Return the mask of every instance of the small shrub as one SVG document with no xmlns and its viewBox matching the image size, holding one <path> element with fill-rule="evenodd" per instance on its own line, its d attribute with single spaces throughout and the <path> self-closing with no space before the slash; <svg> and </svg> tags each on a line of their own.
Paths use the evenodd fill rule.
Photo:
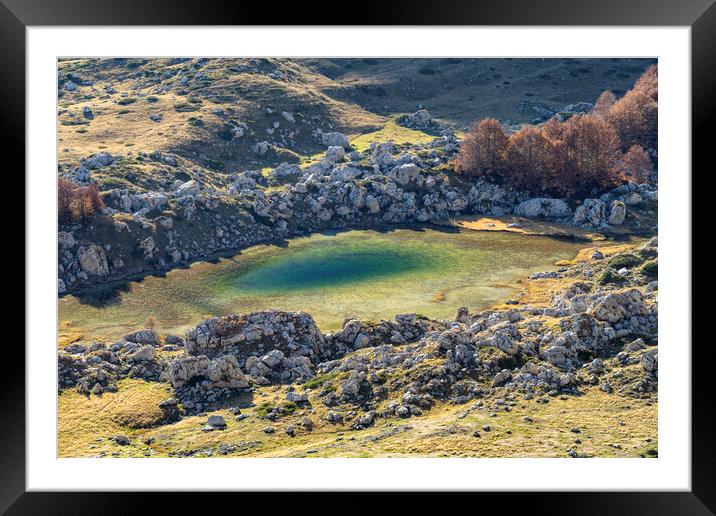
<svg viewBox="0 0 716 516">
<path fill-rule="evenodd" d="M 620 254 L 610 259 L 609 266 L 616 270 L 623 268 L 631 268 L 642 263 L 642 260 L 638 257 L 632 254 Z"/>
<path fill-rule="evenodd" d="M 600 285 L 613 284 L 625 282 L 626 278 L 618 274 L 613 268 L 607 268 L 598 276 L 597 281 Z"/>
<path fill-rule="evenodd" d="M 154 330 L 156 325 L 156 321 L 155 317 L 151 316 L 149 317 L 148 317 L 145 323 L 145 328 L 153 331 Z"/>
<path fill-rule="evenodd" d="M 308 389 L 314 389 L 321 388 L 326 382 L 330 382 L 336 377 L 337 373 L 335 372 L 330 372 L 325 374 L 317 376 L 309 380 L 302 385 Z"/>
<path fill-rule="evenodd" d="M 270 402 L 264 402 L 257 406 L 254 412 L 259 418 L 264 418 L 277 407 Z M 289 415 L 294 413 L 299 408 L 297 404 L 293 402 L 286 401 L 280 404 L 279 407 L 284 415 Z"/>
<path fill-rule="evenodd" d="M 200 119 L 193 117 L 188 118 L 188 122 L 191 126 L 196 127 L 202 127 L 204 126 L 204 122 Z"/>
<path fill-rule="evenodd" d="M 158 97 L 154 96 L 150 96 L 146 98 L 146 101 L 150 103 L 155 103 L 159 101 Z"/>
<path fill-rule="evenodd" d="M 175 111 L 180 112 L 193 112 L 198 110 L 199 108 L 198 106 L 192 105 L 185 103 L 178 103 L 174 105 L 174 107 Z"/>
<path fill-rule="evenodd" d="M 130 98 L 124 98 L 117 101 L 117 104 L 122 106 L 129 105 L 136 102 L 136 99 L 134 98 L 128 97 Z"/>
<path fill-rule="evenodd" d="M 658 262 L 655 260 L 651 260 L 644 263 L 640 270 L 643 275 L 649 278 L 658 278 Z"/>
<path fill-rule="evenodd" d="M 274 406 L 272 403 L 268 402 L 263 402 L 255 408 L 254 412 L 258 417 L 263 418 L 270 412 L 273 410 Z"/>
</svg>

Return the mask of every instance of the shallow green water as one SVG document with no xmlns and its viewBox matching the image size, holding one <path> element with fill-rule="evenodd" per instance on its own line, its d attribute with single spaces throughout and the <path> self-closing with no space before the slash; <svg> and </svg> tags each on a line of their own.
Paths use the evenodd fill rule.
<svg viewBox="0 0 716 516">
<path fill-rule="evenodd" d="M 208 316 L 273 308 L 305 311 L 311 313 L 323 330 L 337 329 L 344 318 L 351 316 L 363 319 L 392 318 L 396 313 L 415 312 L 438 318 L 453 316 L 458 306 L 467 306 L 472 310 L 486 308 L 509 297 L 514 281 L 536 271 L 555 269 L 554 262 L 573 257 L 582 245 L 548 238 L 498 232 L 453 231 L 447 232 L 435 229 L 397 229 L 386 232 L 364 230 L 315 235 L 293 239 L 285 246 L 255 246 L 231 258 L 212 263 L 201 262 L 184 269 L 171 271 L 164 277 L 150 277 L 128 284 L 124 291 L 97 290 L 90 296 L 66 296 L 59 301 L 59 322 L 71 321 L 90 337 L 115 338 L 130 328 L 141 327 L 149 316 L 155 317 L 159 331 L 181 331 Z"/>
</svg>

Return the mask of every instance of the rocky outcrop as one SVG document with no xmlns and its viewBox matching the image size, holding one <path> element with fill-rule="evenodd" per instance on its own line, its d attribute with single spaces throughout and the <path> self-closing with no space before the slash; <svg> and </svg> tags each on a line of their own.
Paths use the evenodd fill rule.
<svg viewBox="0 0 716 516">
<path fill-rule="evenodd" d="M 609 216 L 607 222 L 611 225 L 620 225 L 624 223 L 626 214 L 626 206 L 624 202 L 617 200 L 613 200 L 610 206 L 610 211 Z"/>
<path fill-rule="evenodd" d="M 647 307 L 642 293 L 637 289 L 629 289 L 629 290 L 614 292 L 598 298 L 592 303 L 587 312 L 599 320 L 611 323 L 615 323 L 638 316 L 642 316 L 648 313 Z"/>
<path fill-rule="evenodd" d="M 249 387 L 245 374 L 241 370 L 237 360 L 233 355 L 227 355 L 214 359 L 210 359 L 204 355 L 198 356 L 184 356 L 173 360 L 162 374 L 162 378 L 170 383 L 174 388 L 180 388 L 190 382 L 205 381 L 212 387 L 237 389 Z"/>
<path fill-rule="evenodd" d="M 279 350 L 286 356 L 304 356 L 314 359 L 322 358 L 331 352 L 326 348 L 325 340 L 312 317 L 302 312 L 265 311 L 248 314 L 217 317 L 205 321 L 187 332 L 185 348 L 186 353 L 192 355 L 204 355 L 211 357 L 231 354 L 244 361 L 250 356 L 257 357 L 274 350 Z"/>
<path fill-rule="evenodd" d="M 323 145 L 330 147 L 337 146 L 345 148 L 350 148 L 350 141 L 346 135 L 338 132 L 325 132 L 320 134 L 320 140 Z"/>
<path fill-rule="evenodd" d="M 77 255 L 82 271 L 89 275 L 98 276 L 105 276 L 109 273 L 109 269 L 104 249 L 96 244 L 90 244 L 79 248 Z"/>
<path fill-rule="evenodd" d="M 260 171 L 242 171 L 227 176 L 226 190 L 220 190 L 203 182 L 200 177 L 175 182 L 163 192 L 134 193 L 124 188 L 106 193 L 108 215 L 121 211 L 132 212 L 132 219 L 110 217 L 91 227 L 62 226 L 59 244 L 58 290 L 68 292 L 105 281 L 120 279 L 133 274 L 165 270 L 221 251 L 236 250 L 271 241 L 337 227 L 371 227 L 389 224 L 424 223 L 444 223 L 454 217 L 469 214 L 500 216 L 512 213 L 529 218 L 541 218 L 596 229 L 630 221 L 625 212 L 631 208 L 625 200 L 637 192 L 644 199 L 655 197 L 656 193 L 650 185 L 626 185 L 595 199 L 587 199 L 572 213 L 566 201 L 561 199 L 534 198 L 508 187 L 468 178 L 454 181 L 441 170 L 456 155 L 458 143 L 454 136 L 447 134 L 425 144 L 398 146 L 389 141 L 372 144 L 366 152 L 348 152 L 340 145 L 330 146 L 323 157 L 306 168 L 283 163 L 264 176 Z M 161 154 L 156 160 L 180 163 L 174 156 Z M 263 190 L 270 184 L 279 188 Z"/>
<path fill-rule="evenodd" d="M 571 216 L 572 211 L 564 200 L 560 199 L 544 198 L 533 198 L 518 204 L 514 209 L 514 214 L 529 218 L 559 219 Z"/>
<path fill-rule="evenodd" d="M 597 227 L 604 225 L 606 218 L 606 205 L 601 199 L 586 199 L 581 205 L 576 208 L 571 223 L 578 226 Z"/>
</svg>

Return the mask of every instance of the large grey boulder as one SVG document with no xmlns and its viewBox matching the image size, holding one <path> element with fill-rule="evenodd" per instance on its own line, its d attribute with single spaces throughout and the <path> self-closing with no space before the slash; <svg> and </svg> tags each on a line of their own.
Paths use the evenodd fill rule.
<svg viewBox="0 0 716 516">
<path fill-rule="evenodd" d="M 175 196 L 178 197 L 190 196 L 195 194 L 199 192 L 200 186 L 197 181 L 193 179 L 181 184 L 175 191 Z"/>
<path fill-rule="evenodd" d="M 416 180 L 420 175 L 420 168 L 416 165 L 412 163 L 402 164 L 391 169 L 386 175 L 402 186 L 404 186 Z"/>
<path fill-rule="evenodd" d="M 109 274 L 109 268 L 105 252 L 103 248 L 93 243 L 88 245 L 80 247 L 78 251 L 78 259 L 82 270 L 88 275 L 101 276 L 105 276 Z"/>
<path fill-rule="evenodd" d="M 153 330 L 149 329 L 145 329 L 143 330 L 139 330 L 128 334 L 123 337 L 124 341 L 142 344 L 150 344 L 154 345 L 158 343 L 158 339 L 156 334 Z"/>
<path fill-rule="evenodd" d="M 286 178 L 291 177 L 298 177 L 302 175 L 302 172 L 299 166 L 289 164 L 283 161 L 279 166 L 273 169 L 269 174 L 269 178 L 274 180 Z"/>
<path fill-rule="evenodd" d="M 606 204 L 601 199 L 586 199 L 575 211 L 571 223 L 574 225 L 589 227 L 601 227 L 607 222 L 606 209 Z"/>
<path fill-rule="evenodd" d="M 412 114 L 401 117 L 400 122 L 405 126 L 417 129 L 426 129 L 431 127 L 434 123 L 432 115 L 425 109 L 421 109 Z"/>
<path fill-rule="evenodd" d="M 533 198 L 520 203 L 514 208 L 514 214 L 528 218 L 540 218 L 555 219 L 567 217 L 571 215 L 571 210 L 565 201 L 561 199 L 543 198 Z"/>
<path fill-rule="evenodd" d="M 330 147 L 334 146 L 338 146 L 346 148 L 350 148 L 350 142 L 348 138 L 345 134 L 337 132 L 328 132 L 326 133 L 321 133 L 320 138 L 323 145 Z"/>
<path fill-rule="evenodd" d="M 619 225 L 623 224 L 625 219 L 626 213 L 626 206 L 624 202 L 617 200 L 613 200 L 610 207 L 610 212 L 608 222 L 611 225 Z"/>
</svg>

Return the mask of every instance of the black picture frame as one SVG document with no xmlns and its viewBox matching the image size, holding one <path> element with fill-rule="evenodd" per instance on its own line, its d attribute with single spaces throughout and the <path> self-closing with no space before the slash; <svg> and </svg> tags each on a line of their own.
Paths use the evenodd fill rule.
<svg viewBox="0 0 716 516">
<path fill-rule="evenodd" d="M 691 26 L 692 107 L 692 140 L 693 164 L 707 163 L 716 92 L 716 0 L 571 0 L 507 0 L 434 2 L 423 0 L 409 2 L 368 0 L 349 13 L 324 24 L 333 25 L 349 20 L 356 25 L 525 25 Z M 16 167 L 24 167 L 25 129 L 25 31 L 28 26 L 56 25 L 276 25 L 317 24 L 316 13 L 335 11 L 329 2 L 286 3 L 271 12 L 261 3 L 236 0 L 232 2 L 172 0 L 0 0 L 0 76 L 1 120 L 6 151 L 21 158 Z M 692 492 L 480 493 L 470 501 L 452 498 L 449 505 L 480 500 L 476 510 L 493 501 L 511 511 L 521 509 L 540 514 L 636 514 L 703 515 L 716 513 L 716 442 L 713 422 L 716 414 L 710 355 L 711 339 L 695 340 L 686 332 L 682 344 L 686 350 L 691 343 L 692 361 Z M 4 362 L 16 364 L 0 378 L 0 416 L 5 423 L 0 425 L 0 511 L 9 514 L 131 514 L 149 509 L 148 497 L 153 497 L 170 513 L 185 507 L 196 494 L 62 493 L 25 492 L 25 357 L 21 346 L 4 346 Z M 358 511 L 365 502 L 356 493 L 341 496 L 342 512 Z M 316 506 L 306 493 L 291 494 L 292 508 Z M 384 509 L 404 508 L 404 500 L 392 497 L 378 504 Z M 211 503 L 220 505 L 232 495 L 211 494 Z M 241 494 L 241 506 L 257 501 L 255 495 Z M 423 504 L 423 494 L 412 494 L 411 501 Z"/>
</svg>

